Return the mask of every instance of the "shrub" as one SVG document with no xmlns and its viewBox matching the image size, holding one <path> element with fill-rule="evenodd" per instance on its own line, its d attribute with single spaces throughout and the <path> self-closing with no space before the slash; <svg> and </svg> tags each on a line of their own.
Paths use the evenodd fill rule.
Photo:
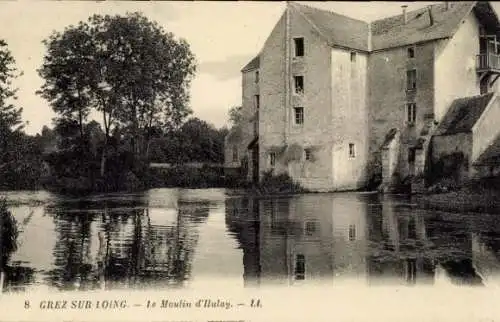
<svg viewBox="0 0 500 322">
<path fill-rule="evenodd" d="M 271 171 L 266 171 L 263 175 L 260 182 L 257 187 L 259 193 L 267 194 L 278 193 L 293 193 L 306 192 L 306 190 L 297 183 L 287 174 L 283 173 L 276 175 Z"/>
</svg>

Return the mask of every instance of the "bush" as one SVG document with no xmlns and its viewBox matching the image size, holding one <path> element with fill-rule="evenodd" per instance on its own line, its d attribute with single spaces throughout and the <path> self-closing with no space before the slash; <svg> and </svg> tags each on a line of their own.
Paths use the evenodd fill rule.
<svg viewBox="0 0 500 322">
<path fill-rule="evenodd" d="M 1 237 L 0 241 L 1 253 L 1 263 L 2 267 L 0 267 L 3 270 L 6 266 L 10 258 L 11 254 L 17 250 L 17 239 L 18 235 L 17 222 L 11 213 L 8 209 L 6 201 L 3 198 L 0 202 L 0 221 Z"/>
<path fill-rule="evenodd" d="M 276 175 L 271 171 L 266 171 L 263 175 L 257 187 L 257 191 L 262 194 L 285 193 L 295 193 L 306 192 L 307 190 L 302 187 L 289 176 L 288 174 L 284 173 Z"/>
</svg>

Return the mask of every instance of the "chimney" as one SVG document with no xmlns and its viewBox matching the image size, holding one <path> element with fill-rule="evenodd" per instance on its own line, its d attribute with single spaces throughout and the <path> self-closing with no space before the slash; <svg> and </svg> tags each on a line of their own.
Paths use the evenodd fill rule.
<svg viewBox="0 0 500 322">
<path fill-rule="evenodd" d="M 432 11 L 432 6 L 428 6 L 428 11 L 430 23 L 431 27 L 434 23 L 434 19 Z"/>
<path fill-rule="evenodd" d="M 409 6 L 405 5 L 402 5 L 401 8 L 402 8 L 403 20 L 404 24 L 407 24 L 407 7 Z"/>
</svg>

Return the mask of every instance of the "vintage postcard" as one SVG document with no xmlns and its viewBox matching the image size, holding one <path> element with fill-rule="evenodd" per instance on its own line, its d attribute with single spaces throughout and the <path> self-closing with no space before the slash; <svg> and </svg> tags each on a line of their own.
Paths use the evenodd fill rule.
<svg viewBox="0 0 500 322">
<path fill-rule="evenodd" d="M 0 321 L 341 321 L 500 321 L 500 98 L 500 4 L 495 2 L 354 2 L 90 1 L 0 0 Z"/>
</svg>

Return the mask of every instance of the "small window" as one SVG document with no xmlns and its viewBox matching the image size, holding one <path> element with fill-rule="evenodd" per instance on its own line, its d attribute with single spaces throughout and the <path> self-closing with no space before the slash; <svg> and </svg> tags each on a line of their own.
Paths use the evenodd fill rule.
<svg viewBox="0 0 500 322">
<path fill-rule="evenodd" d="M 355 225 L 349 225 L 349 241 L 353 241 L 356 240 L 356 229 Z"/>
<path fill-rule="evenodd" d="M 255 83 L 259 83 L 259 71 L 256 71 L 255 74 Z"/>
<path fill-rule="evenodd" d="M 410 163 L 414 163 L 415 161 L 416 155 L 415 148 L 412 148 L 408 149 L 408 162 Z"/>
<path fill-rule="evenodd" d="M 295 55 L 296 57 L 300 57 L 304 56 L 304 38 L 294 38 L 295 50 Z"/>
<path fill-rule="evenodd" d="M 304 152 L 305 156 L 305 160 L 310 161 L 312 159 L 311 156 L 311 150 L 309 149 L 305 149 Z"/>
<path fill-rule="evenodd" d="M 356 54 L 357 56 L 356 52 L 351 52 L 350 54 L 350 58 L 351 62 L 355 62 L 356 60 Z"/>
<path fill-rule="evenodd" d="M 269 163 L 271 167 L 274 167 L 276 163 L 276 154 L 273 152 L 272 151 L 269 155 Z"/>
<path fill-rule="evenodd" d="M 410 124 L 414 124 L 416 120 L 416 103 L 408 103 L 407 106 L 407 122 Z"/>
<path fill-rule="evenodd" d="M 255 104 L 256 109 L 259 109 L 260 107 L 260 96 L 258 95 L 256 95 L 254 96 Z"/>
<path fill-rule="evenodd" d="M 302 76 L 294 76 L 295 92 L 297 94 L 303 94 L 304 90 L 304 77 Z"/>
<path fill-rule="evenodd" d="M 295 280 L 305 280 L 305 256 L 302 254 L 298 254 L 296 255 L 295 266 Z"/>
<path fill-rule="evenodd" d="M 238 150 L 237 146 L 233 146 L 233 152 L 232 150 L 233 158 L 233 162 L 237 162 L 238 160 Z"/>
<path fill-rule="evenodd" d="M 298 125 L 302 125 L 304 122 L 304 112 L 303 107 L 295 107 L 294 110 L 294 114 L 295 124 Z"/>
<path fill-rule="evenodd" d="M 355 149 L 355 144 L 353 143 L 349 143 L 349 156 L 350 158 L 354 158 L 356 156 Z"/>
<path fill-rule="evenodd" d="M 309 236 L 313 236 L 317 230 L 317 227 L 316 222 L 312 221 L 311 221 L 305 223 L 305 227 L 306 235 Z"/>
<path fill-rule="evenodd" d="M 414 58 L 415 56 L 415 48 L 413 47 L 409 47 L 407 50 L 407 54 L 408 58 Z"/>
<path fill-rule="evenodd" d="M 417 85 L 416 78 L 416 70 L 414 69 L 407 71 L 407 90 L 416 90 Z"/>
</svg>

